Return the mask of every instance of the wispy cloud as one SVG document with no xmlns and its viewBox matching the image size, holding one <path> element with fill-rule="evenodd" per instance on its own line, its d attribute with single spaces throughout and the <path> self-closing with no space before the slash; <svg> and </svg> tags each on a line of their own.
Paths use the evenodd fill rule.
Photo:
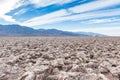
<svg viewBox="0 0 120 80">
<path fill-rule="evenodd" d="M 13 14 L 15 15 L 20 15 L 24 13 L 29 9 L 26 8 L 24 8 L 20 10 L 17 12 Z"/>
<path fill-rule="evenodd" d="M 53 13 L 42 16 L 36 17 L 22 23 L 22 25 L 29 26 L 34 26 L 41 25 L 45 24 L 52 23 L 59 21 L 63 21 L 61 17 L 67 16 L 68 14 L 69 13 L 65 10 L 61 10 L 59 11 L 53 12 Z M 59 18 L 61 19 L 58 19 Z M 20 22 L 20 24 L 21 24 L 21 23 Z"/>
<path fill-rule="evenodd" d="M 13 18 L 12 17 L 12 16 L 5 15 L 1 15 L 0 18 L 6 21 L 7 22 L 15 22 L 17 21 Z"/>
<path fill-rule="evenodd" d="M 102 19 L 94 19 L 83 21 L 83 23 L 87 23 L 91 24 L 98 23 L 110 23 L 119 21 L 120 23 L 120 19 L 118 18 L 105 18 L 107 19 L 103 18 L 104 19 L 100 18 Z"/>
<path fill-rule="evenodd" d="M 99 18 L 104 17 L 115 16 L 120 15 L 120 9 L 111 9 L 113 10 L 100 11 L 92 12 L 80 14 L 73 15 L 64 17 L 64 20 L 82 20 L 94 18 Z"/>
<path fill-rule="evenodd" d="M 63 0 L 65 1 L 61 0 L 29 0 L 31 3 L 35 5 L 35 7 L 39 8 L 37 7 L 43 7 L 48 6 L 54 4 L 63 4 L 68 3 L 74 1 L 72 0 Z"/>
<path fill-rule="evenodd" d="M 12 18 L 12 16 L 9 16 L 5 14 L 16 8 L 18 8 L 20 5 L 22 5 L 22 4 L 19 4 L 20 0 L 9 0 L 9 1 L 8 0 L 0 0 L 0 18 L 6 21 L 8 21 L 8 22 L 15 22 L 15 19 Z M 19 5 L 18 4 L 19 4 Z"/>
<path fill-rule="evenodd" d="M 70 13 L 65 10 L 62 10 L 54 12 L 53 13 L 42 16 L 39 16 L 31 19 L 27 21 L 23 22 L 23 25 L 30 26 L 35 26 L 39 25 L 50 24 L 58 22 L 67 21 L 74 21 L 83 20 L 95 18 L 107 17 L 112 16 L 120 15 L 120 9 L 113 9 L 111 10 L 99 11 L 86 13 L 80 14 L 70 15 Z M 108 20 L 108 19 L 96 21 L 96 22 L 107 22 L 112 21 L 110 22 L 115 21 L 119 20 L 115 18 L 114 20 Z M 95 23 L 95 20 L 93 20 L 94 21 Z"/>
<path fill-rule="evenodd" d="M 48 6 L 54 4 L 59 5 L 67 3 L 74 1 L 75 0 L 63 0 L 65 1 L 61 0 L 0 0 L 0 18 L 8 22 L 15 22 L 17 21 L 13 18 L 14 14 L 16 17 L 16 15 L 20 15 L 26 12 L 28 10 L 25 8 L 23 8 L 17 12 L 16 12 L 12 15 L 7 15 L 8 12 L 9 14 L 9 12 L 18 8 L 22 6 L 22 5 L 33 4 L 38 8 L 39 7 L 43 7 Z M 59 16 L 58 13 L 57 15 Z"/>
<path fill-rule="evenodd" d="M 80 13 L 89 11 L 94 10 L 96 10 L 108 7 L 113 6 L 119 4 L 120 4 L 120 0 L 98 0 L 88 3 L 76 6 L 69 9 L 70 10 L 75 13 Z"/>
</svg>

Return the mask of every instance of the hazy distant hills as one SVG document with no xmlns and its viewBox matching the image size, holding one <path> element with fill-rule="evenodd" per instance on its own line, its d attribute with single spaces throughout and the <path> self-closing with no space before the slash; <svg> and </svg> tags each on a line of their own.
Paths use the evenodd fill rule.
<svg viewBox="0 0 120 80">
<path fill-rule="evenodd" d="M 105 35 L 95 33 L 87 32 L 71 32 L 65 31 L 54 29 L 35 29 L 23 26 L 17 25 L 0 25 L 0 36 L 103 36 Z"/>
<path fill-rule="evenodd" d="M 9 36 L 18 36 L 27 35 L 25 36 L 29 35 L 33 35 L 37 33 L 37 31 L 31 28 L 17 25 L 0 25 L 0 35 Z"/>
</svg>

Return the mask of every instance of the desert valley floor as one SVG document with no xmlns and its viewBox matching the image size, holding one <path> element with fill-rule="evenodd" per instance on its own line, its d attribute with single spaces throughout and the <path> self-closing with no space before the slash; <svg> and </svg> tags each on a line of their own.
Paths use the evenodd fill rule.
<svg viewBox="0 0 120 80">
<path fill-rule="evenodd" d="M 0 37 L 0 80 L 120 80 L 120 37 Z"/>
</svg>

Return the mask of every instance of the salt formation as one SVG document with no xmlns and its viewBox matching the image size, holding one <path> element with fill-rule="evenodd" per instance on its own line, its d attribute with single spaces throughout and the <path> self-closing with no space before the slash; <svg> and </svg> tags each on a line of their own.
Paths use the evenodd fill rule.
<svg viewBox="0 0 120 80">
<path fill-rule="evenodd" d="M 0 42 L 0 80 L 120 80 L 120 38 L 118 37 L 68 37 L 1 37 Z"/>
</svg>

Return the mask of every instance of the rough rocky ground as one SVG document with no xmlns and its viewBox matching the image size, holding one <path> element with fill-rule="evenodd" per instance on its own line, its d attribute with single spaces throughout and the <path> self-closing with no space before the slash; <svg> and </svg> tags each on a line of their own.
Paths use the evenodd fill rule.
<svg viewBox="0 0 120 80">
<path fill-rule="evenodd" d="M 118 37 L 0 37 L 0 80 L 120 80 L 120 38 Z"/>
</svg>

